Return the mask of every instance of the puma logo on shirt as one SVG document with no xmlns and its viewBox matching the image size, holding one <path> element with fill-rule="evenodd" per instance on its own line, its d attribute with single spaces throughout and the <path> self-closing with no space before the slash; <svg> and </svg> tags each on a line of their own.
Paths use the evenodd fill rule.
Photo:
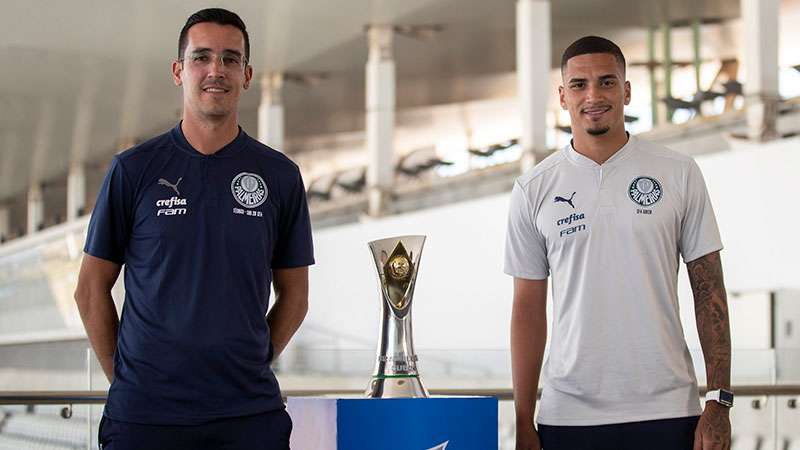
<svg viewBox="0 0 800 450">
<path fill-rule="evenodd" d="M 554 200 L 554 203 L 563 202 L 568 203 L 573 209 L 575 208 L 573 202 L 572 204 L 572 200 L 577 192 L 573 192 L 570 198 L 568 199 L 565 198 L 560 196 L 556 196 Z"/>
<path fill-rule="evenodd" d="M 170 183 L 170 182 L 163 178 L 158 179 L 158 184 L 160 185 L 169 187 L 173 189 L 178 196 L 180 196 L 180 193 L 177 188 L 182 179 L 180 176 L 175 184 Z"/>
</svg>

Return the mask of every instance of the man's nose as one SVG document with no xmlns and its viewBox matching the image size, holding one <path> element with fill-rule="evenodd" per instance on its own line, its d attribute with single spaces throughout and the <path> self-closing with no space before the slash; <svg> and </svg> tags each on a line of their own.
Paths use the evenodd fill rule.
<svg viewBox="0 0 800 450">
<path fill-rule="evenodd" d="M 591 101 L 603 99 L 604 95 L 598 84 L 594 83 L 590 83 L 587 88 L 587 100 Z"/>
<path fill-rule="evenodd" d="M 224 77 L 225 73 L 225 69 L 224 64 L 221 57 L 214 55 L 216 56 L 212 57 L 209 66 L 208 77 L 218 78 L 219 77 Z"/>
</svg>

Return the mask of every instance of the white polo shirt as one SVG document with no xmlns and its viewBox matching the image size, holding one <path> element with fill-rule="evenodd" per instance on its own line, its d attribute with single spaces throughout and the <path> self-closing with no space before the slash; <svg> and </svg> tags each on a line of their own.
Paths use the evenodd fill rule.
<svg viewBox="0 0 800 450">
<path fill-rule="evenodd" d="M 551 275 L 553 311 L 550 351 L 542 372 L 543 390 L 537 422 L 549 425 L 597 425 L 700 415 L 701 411 L 696 379 L 680 321 L 677 294 L 679 254 L 688 262 L 722 248 L 716 221 L 701 172 L 693 159 L 664 147 L 629 136 L 629 141 L 602 166 L 575 151 L 570 145 L 547 158 L 516 180 L 512 193 L 506 242 L 505 273 L 523 279 L 544 279 Z"/>
</svg>

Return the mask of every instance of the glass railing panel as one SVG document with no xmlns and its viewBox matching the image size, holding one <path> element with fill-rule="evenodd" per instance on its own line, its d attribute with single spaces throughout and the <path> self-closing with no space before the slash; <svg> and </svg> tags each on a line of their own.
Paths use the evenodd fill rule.
<svg viewBox="0 0 800 450">
<path fill-rule="evenodd" d="M 775 362 L 776 366 L 776 380 L 778 384 L 800 384 L 800 349 L 780 349 L 776 351 L 776 358 Z M 798 422 L 798 426 L 800 427 L 800 422 Z"/>
<path fill-rule="evenodd" d="M 106 390 L 109 385 L 95 357 L 87 357 L 88 341 L 84 340 L 48 342 L 13 345 L 0 345 L 0 391 L 79 390 Z"/>
<path fill-rule="evenodd" d="M 81 260 L 87 220 L 83 219 L 51 228 L 35 236 L 0 246 L 0 344 L 51 339 L 83 335 L 82 326 L 73 297 Z"/>
<path fill-rule="evenodd" d="M 103 408 L 103 404 L 83 405 L 28 404 L 24 405 L 0 405 L 0 416 L 3 420 L 4 425 L 0 431 L 0 449 L 29 450 L 76 450 L 85 449 L 89 450 L 98 448 L 97 432 Z"/>
</svg>

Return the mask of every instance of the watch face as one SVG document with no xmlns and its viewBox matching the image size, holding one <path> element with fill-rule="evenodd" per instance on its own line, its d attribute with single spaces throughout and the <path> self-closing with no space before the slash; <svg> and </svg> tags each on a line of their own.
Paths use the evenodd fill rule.
<svg viewBox="0 0 800 450">
<path fill-rule="evenodd" d="M 719 399 L 720 403 L 725 404 L 731 406 L 733 405 L 734 396 L 732 392 L 720 389 L 720 395 Z"/>
</svg>

